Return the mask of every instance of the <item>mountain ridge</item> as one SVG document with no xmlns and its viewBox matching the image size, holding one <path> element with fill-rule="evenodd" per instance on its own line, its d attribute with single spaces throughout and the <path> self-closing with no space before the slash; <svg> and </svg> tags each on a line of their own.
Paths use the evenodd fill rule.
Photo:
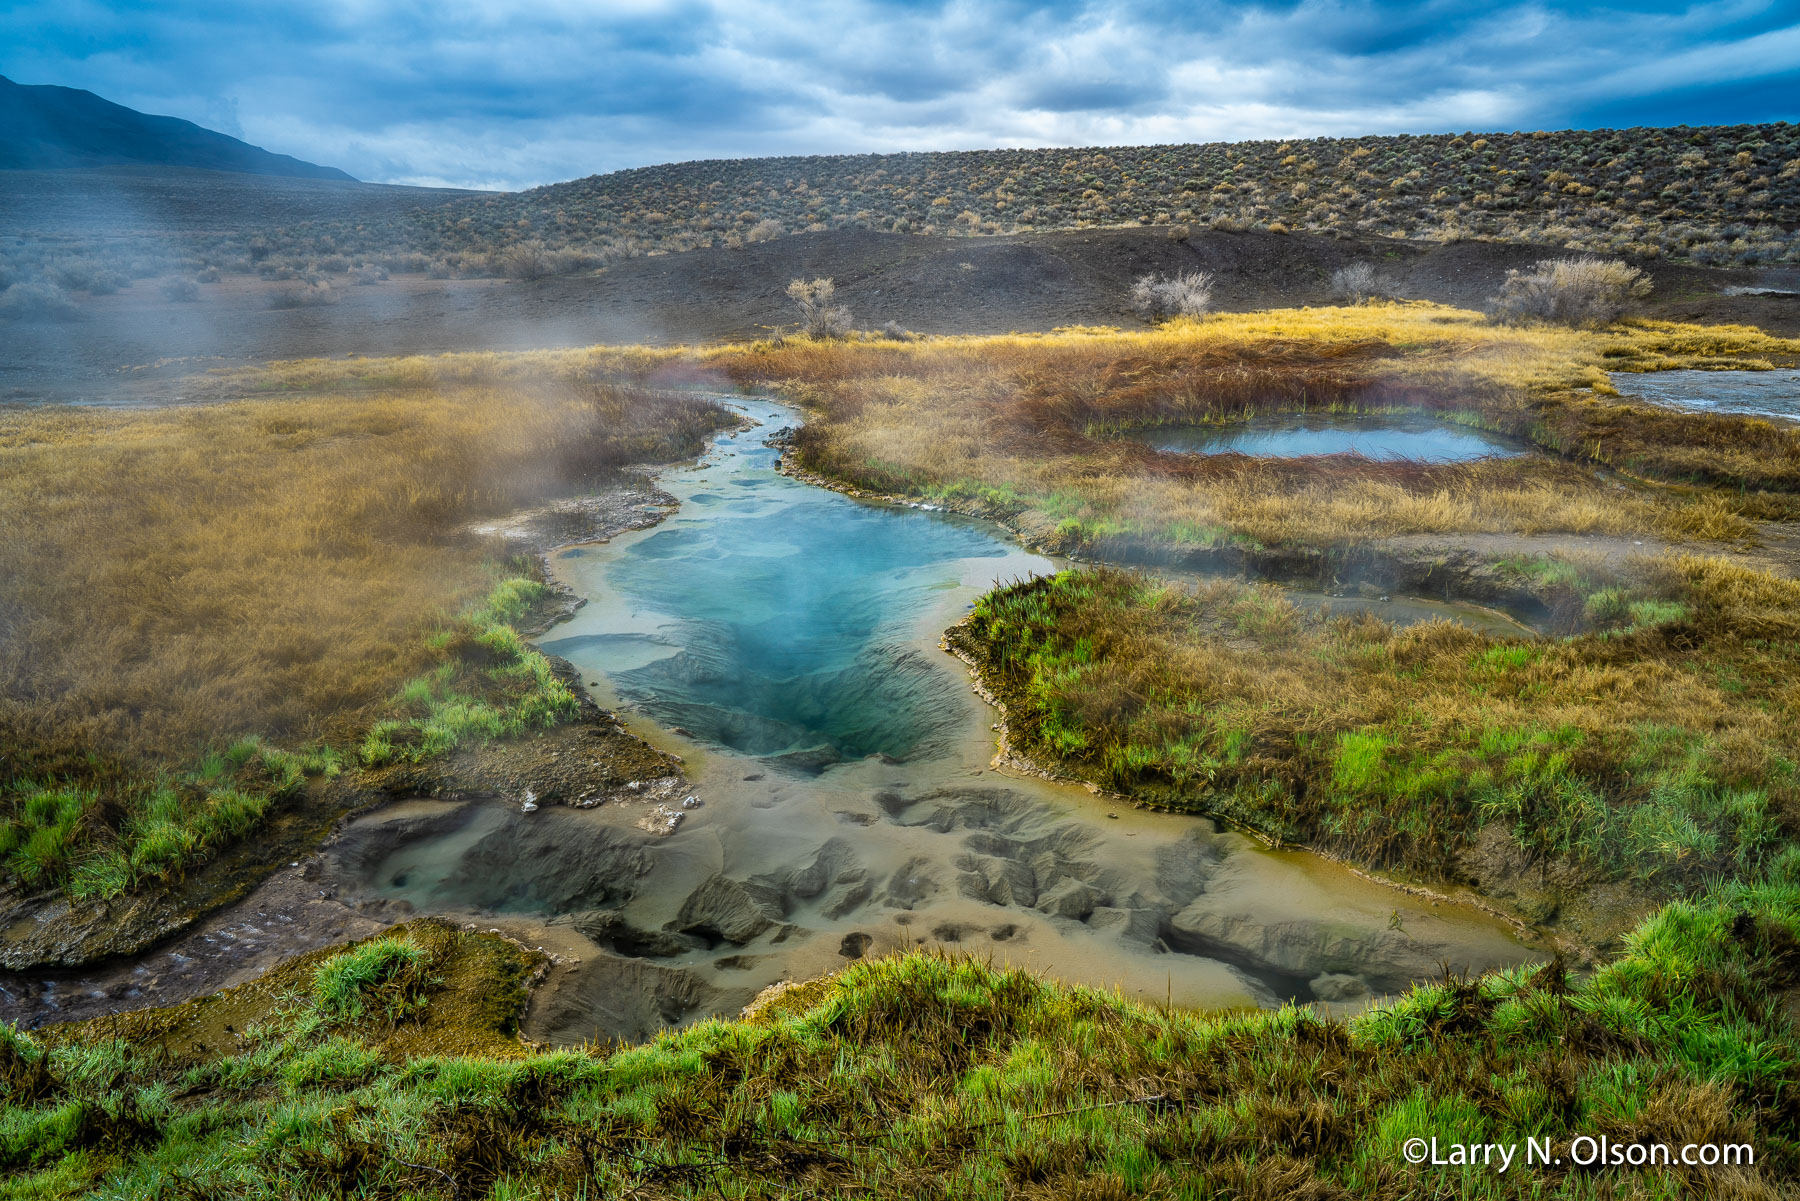
<svg viewBox="0 0 1800 1201">
<path fill-rule="evenodd" d="M 272 152 L 180 118 L 143 113 L 84 90 L 53 85 L 25 85 L 0 75 L 0 169 L 55 169 L 134 165 L 191 167 L 251 174 L 356 182 L 347 172 Z"/>
</svg>

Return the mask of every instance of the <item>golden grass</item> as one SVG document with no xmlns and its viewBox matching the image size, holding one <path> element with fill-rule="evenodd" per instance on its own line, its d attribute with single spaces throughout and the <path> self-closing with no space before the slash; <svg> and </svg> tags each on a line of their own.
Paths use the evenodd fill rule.
<svg viewBox="0 0 1800 1201">
<path fill-rule="evenodd" d="M 230 398 L 271 393 L 347 392 L 362 389 L 385 391 L 522 384 L 598 375 L 642 379 L 688 356 L 684 349 L 640 346 L 598 347 L 512 352 L 463 352 L 434 355 L 278 360 L 262 366 L 214 370 L 189 381 L 198 395 Z"/>
<path fill-rule="evenodd" d="M 1800 344 L 1739 326 L 1707 329 L 1641 321 L 1602 331 L 1492 325 L 1478 314 L 1421 303 L 1226 315 L 1136 332 L 1097 330 L 897 343 L 787 341 L 711 351 L 695 358 L 743 383 L 779 387 L 814 415 L 798 444 L 808 467 L 875 489 L 939 497 L 1062 531 L 1067 545 L 1135 535 L 1200 546 L 1241 538 L 1264 544 L 1329 544 L 1390 535 L 1465 532 L 1651 534 L 1677 539 L 1746 537 L 1752 525 L 1718 497 L 1620 490 L 1566 460 L 1588 459 L 1641 475 L 1793 490 L 1800 482 L 1800 440 L 1790 430 L 1751 418 L 1670 413 L 1614 403 L 1605 370 L 1679 365 L 1745 366 L 1800 354 Z M 1430 467 L 1334 459 L 1308 461 L 1162 455 L 1109 435 L 1135 426 L 1229 421 L 1295 410 L 1416 411 L 1536 441 L 1563 457 L 1506 459 Z"/>
<path fill-rule="evenodd" d="M 810 408 L 799 447 L 807 466 L 862 486 L 947 500 L 964 508 L 1023 519 L 1023 525 L 1071 545 L 1133 535 L 1195 546 L 1230 541 L 1317 545 L 1404 534 L 1497 533 L 1649 534 L 1674 540 L 1747 538 L 1770 504 L 1688 492 L 1626 491 L 1602 484 L 1567 460 L 1601 463 L 1633 475 L 1751 489 L 1800 490 L 1800 439 L 1785 427 L 1746 417 L 1680 413 L 1619 403 L 1606 372 L 1696 367 L 1755 368 L 1800 358 L 1800 343 L 1751 328 L 1631 321 L 1598 331 L 1496 325 L 1477 313 L 1421 302 L 1226 314 L 1134 332 L 1102 328 L 915 341 L 790 339 L 706 348 L 595 347 L 576 350 L 282 362 L 263 370 L 213 373 L 200 386 L 220 393 L 500 385 L 578 373 L 609 375 L 648 385 L 771 387 Z M 1411 409 L 1537 442 L 1560 457 L 1431 467 L 1350 462 L 1186 462 L 1105 436 L 1134 425 L 1235 420 L 1276 411 Z"/>
<path fill-rule="evenodd" d="M 600 479 L 627 461 L 694 452 L 717 411 L 690 400 L 542 380 L 533 388 L 461 387 L 245 402 L 159 411 L 33 410 L 0 414 L 0 743 L 0 778 L 59 769 L 90 750 L 180 759 L 236 735 L 256 733 L 291 742 L 347 732 L 421 662 L 420 632 L 436 615 L 464 601 L 491 578 L 490 548 L 457 534 L 460 524 Z"/>
</svg>

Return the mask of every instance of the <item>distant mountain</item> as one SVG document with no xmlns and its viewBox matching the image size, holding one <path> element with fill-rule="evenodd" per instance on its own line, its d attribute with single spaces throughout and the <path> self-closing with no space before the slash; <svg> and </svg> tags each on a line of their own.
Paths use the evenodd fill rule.
<svg viewBox="0 0 1800 1201">
<path fill-rule="evenodd" d="M 51 85 L 21 85 L 0 75 L 0 169 L 45 169 L 123 165 L 174 166 L 277 176 L 354 181 L 347 173 L 271 152 L 182 119 L 145 114 L 104 99 L 88 91 Z"/>
</svg>

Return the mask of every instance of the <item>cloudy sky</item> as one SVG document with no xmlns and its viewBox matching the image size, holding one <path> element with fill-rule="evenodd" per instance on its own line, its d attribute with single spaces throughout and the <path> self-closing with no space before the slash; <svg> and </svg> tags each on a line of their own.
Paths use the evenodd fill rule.
<svg viewBox="0 0 1800 1201">
<path fill-rule="evenodd" d="M 19 82 L 84 87 L 133 108 L 181 117 L 369 180 L 516 188 L 649 163 L 713 157 L 1017 146 L 1125 144 L 1338 134 L 1800 120 L 1800 3 L 1497 4 L 1472 0 L 1372 3 L 1333 0 L 1254 4 L 1210 0 L 1043 4 L 858 0 L 258 0 L 14 0 L 0 12 L 0 72 Z"/>
</svg>

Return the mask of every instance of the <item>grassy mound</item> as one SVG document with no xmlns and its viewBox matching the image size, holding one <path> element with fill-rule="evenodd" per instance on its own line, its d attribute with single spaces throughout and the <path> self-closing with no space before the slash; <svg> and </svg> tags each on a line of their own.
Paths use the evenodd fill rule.
<svg viewBox="0 0 1800 1201">
<path fill-rule="evenodd" d="M 1786 1010 L 1800 981 L 1800 883 L 1791 854 L 1766 883 L 1727 886 L 1662 911 L 1633 934 L 1621 959 L 1582 982 L 1555 965 L 1429 985 L 1349 1022 L 1320 1020 L 1304 1010 L 1208 1016 L 1160 1009 L 967 961 L 917 954 L 864 963 L 778 996 L 745 1020 L 706 1022 L 641 1046 L 534 1052 L 506 1034 L 532 957 L 500 940 L 421 922 L 334 954 L 318 952 L 251 986 L 189 1005 L 30 1036 L 1 1030 L 0 1198 L 137 1197 L 569 1198 L 607 1196 L 772 1198 L 785 1196 L 1311 1198 L 1705 1196 L 1772 1199 L 1800 1188 L 1800 1048 Z M 1630 1148 L 1716 1143 L 1752 1148 L 1753 1165 L 1577 1168 L 1583 1136 Z M 1441 1142 L 1517 1144 L 1511 1169 L 1408 1167 L 1404 1142 L 1436 1136 Z M 1522 1162 L 1527 1138 L 1562 1163 Z"/>
<path fill-rule="evenodd" d="M 1276 589 L 1226 582 L 1187 588 L 1111 569 L 1070 572 L 989 593 L 955 635 L 1006 704 L 1013 745 L 1088 778 L 1161 805 L 1219 813 L 1276 837 L 1437 880 L 1467 879 L 1465 857 L 1487 828 L 1502 833 L 1523 863 L 1577 865 L 1577 882 L 1624 881 L 1646 896 L 1692 887 L 1716 874 L 1752 875 L 1800 823 L 1800 754 L 1790 686 L 1800 625 L 1800 585 L 1714 559 L 1677 557 L 1638 563 L 1633 584 L 1598 587 L 1570 571 L 1564 586 L 1593 623 L 1586 633 L 1554 639 L 1503 638 L 1442 620 L 1400 629 L 1365 614 L 1337 618 L 1298 609 Z M 1546 888 L 1528 918 L 1553 917 L 1555 888 Z"/>
</svg>

